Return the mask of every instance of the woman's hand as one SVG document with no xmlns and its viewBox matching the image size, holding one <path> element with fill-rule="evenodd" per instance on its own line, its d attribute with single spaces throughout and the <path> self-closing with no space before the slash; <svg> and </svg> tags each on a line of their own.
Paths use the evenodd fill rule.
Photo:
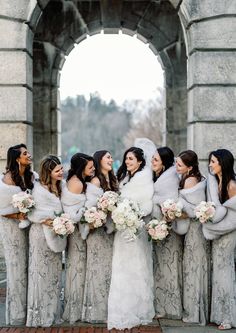
<svg viewBox="0 0 236 333">
<path fill-rule="evenodd" d="M 27 218 L 27 214 L 25 213 L 18 212 L 20 213 L 15 213 L 3 215 L 3 217 L 12 219 L 21 220 L 25 220 Z"/>
<path fill-rule="evenodd" d="M 185 219 L 189 218 L 188 214 L 186 212 L 182 212 L 181 216 L 178 218 L 176 219 Z"/>
<path fill-rule="evenodd" d="M 45 220 L 41 223 L 50 227 L 54 226 L 53 225 L 53 220 L 51 219 L 47 219 Z"/>
</svg>

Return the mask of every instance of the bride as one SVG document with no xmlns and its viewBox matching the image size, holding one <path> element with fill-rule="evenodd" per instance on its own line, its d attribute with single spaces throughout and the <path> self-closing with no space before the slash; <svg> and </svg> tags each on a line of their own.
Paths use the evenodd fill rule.
<svg viewBox="0 0 236 333">
<path fill-rule="evenodd" d="M 154 316 L 153 295 L 153 279 L 152 252 L 151 243 L 148 242 L 147 234 L 144 229 L 134 241 L 127 241 L 124 236 L 124 231 L 117 231 L 115 235 L 113 251 L 111 284 L 108 301 L 108 330 L 113 328 L 120 329 L 131 328 L 138 325 L 150 322 Z M 147 167 L 145 167 L 146 163 L 144 157 L 144 153 L 142 149 L 136 147 L 132 147 L 125 152 L 122 164 L 118 171 L 117 176 L 120 187 L 121 197 L 130 199 L 137 202 L 145 216 L 151 213 L 152 209 L 153 183 L 151 170 Z"/>
</svg>

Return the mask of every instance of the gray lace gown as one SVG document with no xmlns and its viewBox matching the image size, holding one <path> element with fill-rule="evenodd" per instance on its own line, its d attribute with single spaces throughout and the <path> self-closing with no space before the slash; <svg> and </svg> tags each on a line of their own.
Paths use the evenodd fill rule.
<svg viewBox="0 0 236 333">
<path fill-rule="evenodd" d="M 61 257 L 61 253 L 65 248 L 66 240 L 55 235 L 54 239 L 49 238 L 55 233 L 48 227 L 40 223 L 47 218 L 54 218 L 54 212 L 58 214 L 63 211 L 62 210 L 60 199 L 43 187 L 40 183 L 36 183 L 33 192 L 33 196 L 36 203 L 36 207 L 29 216 L 29 218 L 32 223 L 29 235 L 29 250 L 28 293 L 27 316 L 26 326 L 33 327 L 47 327 L 60 322 L 61 308 L 60 302 L 61 282 L 62 264 Z"/>
<path fill-rule="evenodd" d="M 28 248 L 27 233 L 27 229 L 19 229 L 19 221 L 1 216 L 18 212 L 18 209 L 13 208 L 11 203 L 13 194 L 21 192 L 21 189 L 17 186 L 5 184 L 2 180 L 3 176 L 1 174 L 0 181 L 0 230 L 4 251 L 7 273 L 6 307 L 6 325 L 21 325 L 25 324 L 26 316 L 27 285 L 27 252 Z"/>
<path fill-rule="evenodd" d="M 229 323 L 232 327 L 236 327 L 236 279 L 235 264 L 234 251 L 236 247 L 236 230 L 228 234 L 222 236 L 218 239 L 214 240 L 212 246 L 213 273 L 212 274 L 212 293 L 211 316 L 211 322 L 217 323 L 218 325 L 222 323 Z"/>
<path fill-rule="evenodd" d="M 204 326 L 208 320 L 208 315 L 209 311 L 208 306 L 208 292 L 209 272 L 210 268 L 209 263 L 209 244 L 203 235 L 201 223 L 192 218 L 195 216 L 194 211 L 194 207 L 202 201 L 206 199 L 205 194 L 206 181 L 204 180 L 193 187 L 193 188 L 180 190 L 180 199 L 184 206 L 183 210 L 187 213 L 191 220 L 186 220 L 188 227 L 184 242 L 183 267 L 183 303 L 184 313 L 183 320 L 184 322 L 197 323 Z"/>
<path fill-rule="evenodd" d="M 78 224 L 81 218 L 83 213 L 82 209 L 85 203 L 85 194 L 79 194 L 71 193 L 66 186 L 63 186 L 61 199 L 64 212 L 69 214 L 71 218 L 75 223 L 75 229 L 74 233 L 68 236 L 67 253 L 66 266 L 65 289 L 65 303 L 64 308 L 63 319 L 71 323 L 72 324 L 77 321 L 81 320 L 82 314 L 82 309 L 84 290 L 85 281 L 86 259 L 86 241 L 82 239 L 80 233 Z"/>
<path fill-rule="evenodd" d="M 167 239 L 159 242 L 153 242 L 154 275 L 154 303 L 156 316 L 174 319 L 178 319 L 182 318 L 182 270 L 183 248 L 183 241 L 181 236 L 176 234 L 172 229 Z M 160 207 L 163 202 L 167 199 L 178 199 L 178 191 L 179 179 L 174 167 L 171 167 L 162 174 L 157 180 L 154 185 L 154 194 L 153 201 L 154 205 L 152 214 L 153 218 L 161 219 L 162 215 Z"/>
<path fill-rule="evenodd" d="M 236 327 L 236 283 L 235 260 L 236 238 L 236 195 L 221 204 L 218 192 L 218 184 L 215 177 L 209 174 L 207 180 L 208 200 L 214 202 L 216 206 L 216 211 L 211 222 L 205 223 L 203 226 L 203 232 L 205 237 L 212 240 L 212 260 L 213 264 L 212 279 L 212 296 L 210 321 L 214 322 L 218 325 L 222 323 L 229 324 L 233 327 Z"/>
<path fill-rule="evenodd" d="M 103 226 L 91 232 L 90 232 L 87 238 L 87 256 L 86 275 L 83 306 L 82 315 L 82 321 L 94 323 L 103 322 L 107 321 L 107 307 L 111 276 L 112 258 L 114 234 L 107 234 L 107 233 Z M 97 198 L 103 194 L 103 190 L 89 183 L 87 187 L 86 195 L 87 199 L 86 203 L 86 207 L 96 206 Z"/>
</svg>

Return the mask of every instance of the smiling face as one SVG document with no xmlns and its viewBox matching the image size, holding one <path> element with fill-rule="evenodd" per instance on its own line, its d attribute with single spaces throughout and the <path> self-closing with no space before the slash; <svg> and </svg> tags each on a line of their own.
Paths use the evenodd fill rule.
<svg viewBox="0 0 236 333">
<path fill-rule="evenodd" d="M 191 171 L 192 167 L 188 167 L 185 165 L 180 157 L 177 157 L 176 162 L 176 170 L 178 174 L 183 175 L 187 174 Z"/>
<path fill-rule="evenodd" d="M 63 166 L 60 164 L 58 164 L 58 166 L 57 164 L 51 172 L 51 177 L 52 181 L 56 182 L 57 181 L 61 181 L 63 178 L 63 171 L 64 173 Z"/>
<path fill-rule="evenodd" d="M 22 147 L 21 146 L 20 151 L 21 153 L 19 158 L 17 160 L 18 163 L 23 166 L 27 166 L 31 164 L 32 162 L 31 156 L 29 152 L 28 152 L 26 148 Z"/>
<path fill-rule="evenodd" d="M 87 177 L 92 177 L 94 174 L 95 169 L 94 164 L 95 163 L 91 160 L 90 162 L 89 160 L 85 167 L 83 172 L 83 176 L 84 178 Z"/>
<path fill-rule="evenodd" d="M 112 170 L 112 168 L 113 160 L 111 155 L 108 151 L 102 158 L 100 162 L 101 170 L 104 173 L 106 173 Z"/>
<path fill-rule="evenodd" d="M 125 162 L 127 169 L 131 174 L 131 175 L 135 173 L 138 169 L 140 166 L 142 162 L 137 160 L 136 156 L 131 152 L 128 152 L 126 156 Z"/>
<path fill-rule="evenodd" d="M 211 172 L 216 175 L 221 175 L 222 171 L 221 165 L 220 164 L 217 158 L 213 155 L 211 155 L 209 166 Z"/>
<path fill-rule="evenodd" d="M 163 165 L 162 161 L 158 152 L 157 152 L 153 155 L 152 160 L 152 170 L 157 174 L 155 175 L 159 175 L 163 169 Z"/>
</svg>

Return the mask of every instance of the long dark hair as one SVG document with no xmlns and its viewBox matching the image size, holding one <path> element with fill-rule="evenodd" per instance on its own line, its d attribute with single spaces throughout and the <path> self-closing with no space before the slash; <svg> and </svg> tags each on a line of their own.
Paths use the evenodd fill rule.
<svg viewBox="0 0 236 333">
<path fill-rule="evenodd" d="M 174 154 L 172 150 L 168 147 L 167 146 L 163 147 L 157 148 L 157 152 L 159 155 L 162 162 L 164 168 L 163 169 L 158 176 L 157 176 L 155 172 L 153 172 L 153 178 L 154 182 L 159 178 L 162 173 L 168 169 L 173 166 L 174 162 Z"/>
<path fill-rule="evenodd" d="M 130 152 L 134 154 L 134 155 L 137 159 L 138 162 L 142 162 L 141 163 L 139 167 L 131 177 L 130 171 L 129 173 L 128 171 L 129 179 L 132 177 L 133 177 L 136 172 L 140 171 L 145 167 L 146 163 L 143 150 L 140 148 L 134 147 L 132 147 L 128 149 L 124 154 L 122 163 L 117 173 L 117 178 L 119 182 L 123 180 L 126 177 L 127 173 L 127 167 L 125 162 L 127 154 Z"/>
<path fill-rule="evenodd" d="M 194 151 L 190 150 L 186 150 L 186 151 L 181 152 L 178 156 L 187 167 L 192 167 L 192 168 L 187 175 L 183 176 L 180 181 L 179 188 L 182 189 L 184 188 L 184 185 L 187 178 L 191 177 L 195 177 L 199 183 L 201 181 L 203 177 L 200 172 L 199 167 L 198 157 L 196 153 Z"/>
<path fill-rule="evenodd" d="M 98 177 L 99 181 L 100 181 L 101 187 L 104 191 L 112 190 L 113 191 L 118 191 L 118 184 L 116 176 L 114 174 L 113 170 L 108 171 L 109 183 L 107 181 L 104 175 L 101 170 L 101 161 L 104 156 L 108 153 L 110 154 L 110 152 L 106 150 L 99 150 L 101 151 L 96 151 L 93 156 L 95 163 L 95 176 Z"/>
<path fill-rule="evenodd" d="M 20 175 L 19 170 L 19 165 L 17 161 L 21 154 L 21 148 L 23 148 L 27 149 L 26 145 L 22 143 L 17 145 L 16 145 L 9 148 L 7 152 L 7 158 L 6 173 L 10 173 L 13 181 L 15 185 L 20 187 L 23 192 L 27 189 L 28 189 L 32 190 L 34 186 L 33 183 L 33 173 L 31 170 L 31 166 L 29 165 L 25 167 L 24 176 L 24 181 Z"/>
<path fill-rule="evenodd" d="M 211 159 L 212 155 L 217 158 L 218 162 L 221 167 L 222 177 L 222 185 L 220 195 L 220 199 L 221 203 L 223 203 L 227 200 L 229 199 L 228 191 L 228 187 L 229 183 L 231 180 L 235 180 L 236 178 L 234 170 L 234 158 L 232 154 L 229 150 L 225 149 L 219 149 L 215 151 L 212 151 L 209 155 L 209 164 Z M 215 175 L 216 178 L 219 184 L 219 179 L 217 175 Z"/>
<path fill-rule="evenodd" d="M 52 184 L 51 173 L 56 166 L 61 164 L 61 162 L 57 156 L 51 155 L 49 155 L 47 156 L 41 160 L 40 167 L 39 179 L 42 184 L 47 186 L 49 190 L 49 192 L 54 193 L 52 189 Z M 61 195 L 61 182 L 59 179 L 56 183 L 57 190 L 59 198 Z"/>
<path fill-rule="evenodd" d="M 90 181 L 92 179 L 90 177 L 86 177 L 84 180 L 83 173 L 83 172 L 85 168 L 89 161 L 94 161 L 93 157 L 82 153 L 77 153 L 73 155 L 70 162 L 71 163 L 70 168 L 68 172 L 67 181 L 66 179 L 67 183 L 71 177 L 75 175 L 81 181 L 83 185 L 83 192 L 85 192 L 87 187 L 86 182 L 86 181 Z"/>
</svg>

